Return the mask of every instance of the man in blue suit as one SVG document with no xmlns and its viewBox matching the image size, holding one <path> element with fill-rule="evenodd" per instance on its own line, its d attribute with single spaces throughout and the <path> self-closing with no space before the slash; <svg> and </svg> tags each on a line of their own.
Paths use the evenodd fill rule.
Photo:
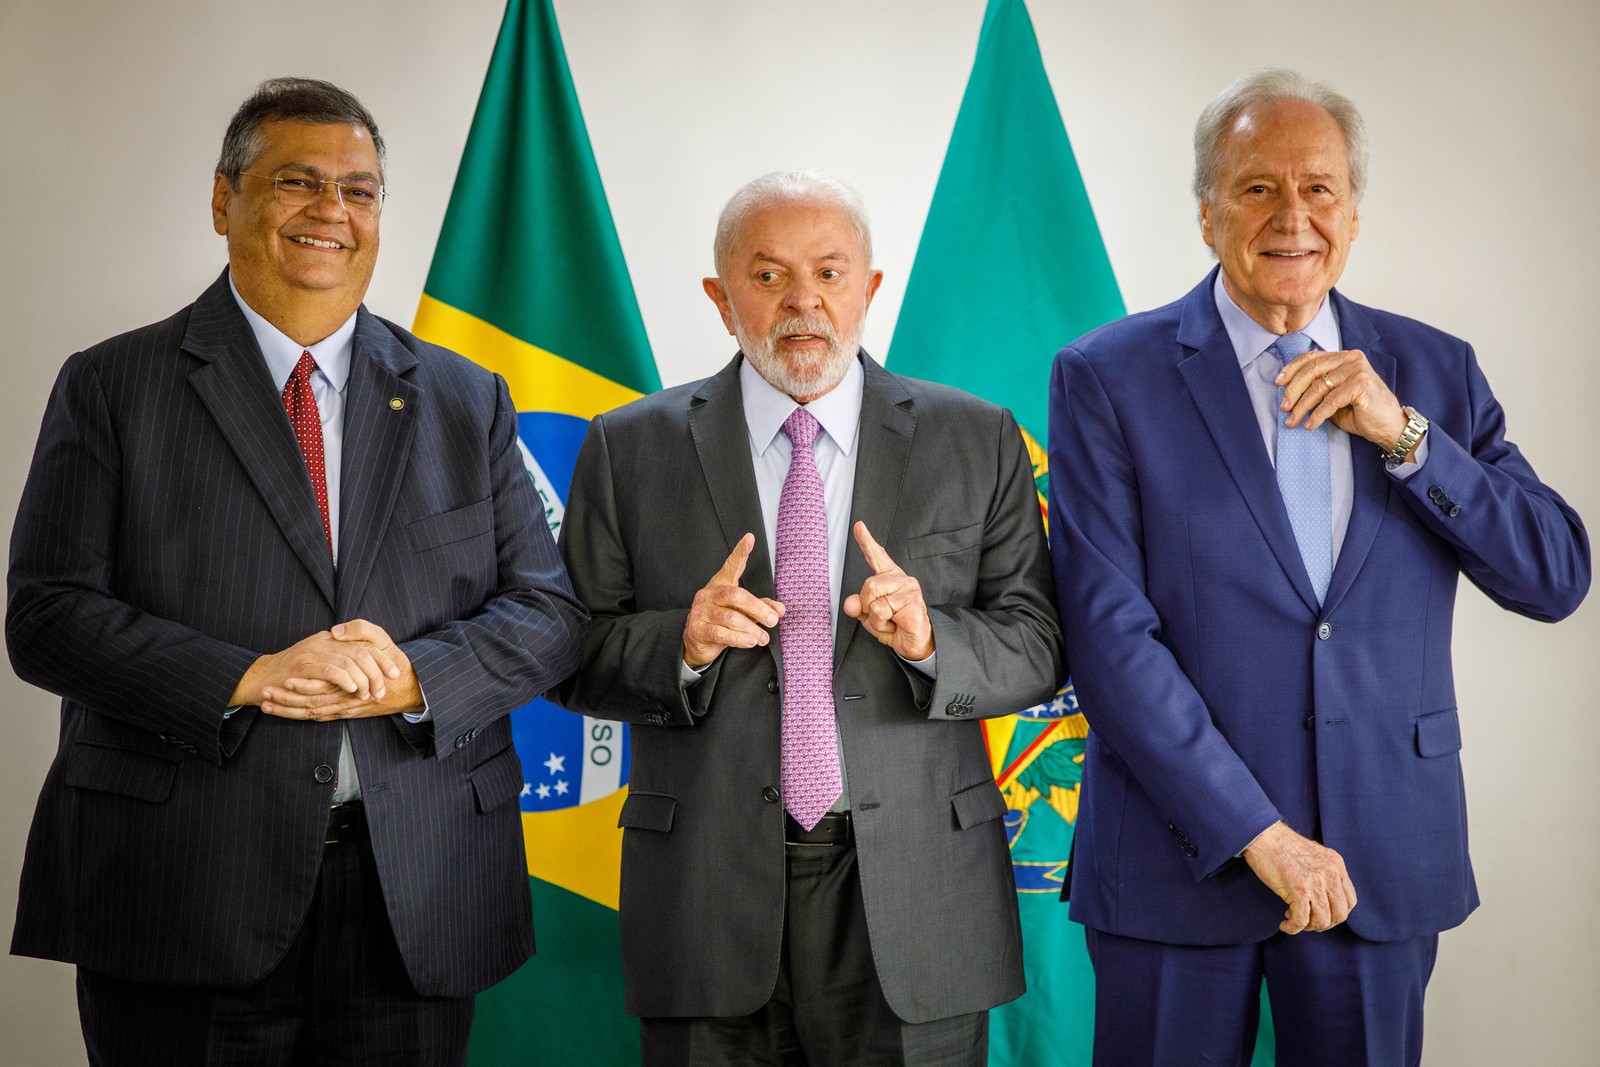
<svg viewBox="0 0 1600 1067">
<path fill-rule="evenodd" d="M 1073 918 L 1085 924 L 1097 981 L 1096 1064 L 1248 1063 L 1253 1047 L 1262 979 L 1267 982 L 1282 1064 L 1418 1063 L 1424 993 L 1441 931 L 1461 923 L 1478 902 L 1468 855 L 1457 714 L 1450 659 L 1452 609 L 1460 573 L 1506 609 L 1551 622 L 1575 610 L 1590 584 L 1590 553 L 1582 522 L 1504 437 L 1504 418 L 1467 344 L 1417 322 L 1353 303 L 1334 290 L 1357 230 L 1367 151 L 1360 117 L 1348 100 L 1289 71 L 1259 71 L 1224 90 L 1197 123 L 1195 185 L 1202 231 L 1220 266 L 1179 302 L 1108 325 L 1063 348 L 1053 369 L 1050 422 L 1052 547 L 1066 638 L 1080 700 L 1091 725 L 1070 892 Z"/>
<path fill-rule="evenodd" d="M 475 993 L 511 973 L 532 951 L 530 903 L 517 801 L 523 779 L 506 715 L 574 668 L 584 611 L 574 598 L 517 445 L 516 418 L 504 381 L 365 310 L 383 200 L 383 144 L 371 115 L 352 95 L 326 82 L 275 78 L 240 106 L 225 136 L 211 197 L 215 229 L 227 237 L 228 269 L 187 309 L 70 357 L 50 398 L 12 537 L 6 635 L 18 676 L 62 696 L 60 747 L 42 790 L 26 854 L 12 952 L 77 964 L 80 1015 L 91 1064 L 462 1064 Z"/>
</svg>

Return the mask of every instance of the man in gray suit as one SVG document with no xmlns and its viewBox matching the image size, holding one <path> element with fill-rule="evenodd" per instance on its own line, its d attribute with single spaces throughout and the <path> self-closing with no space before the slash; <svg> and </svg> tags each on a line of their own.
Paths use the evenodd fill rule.
<svg viewBox="0 0 1600 1067">
<path fill-rule="evenodd" d="M 558 694 L 568 709 L 636 724 L 623 850 L 621 909 L 627 1010 L 641 1016 L 645 1064 L 983 1064 L 989 1008 L 1024 991 L 1017 911 L 1002 814 L 977 719 L 1012 712 L 1051 696 L 1064 673 L 1038 500 L 1021 436 L 1010 413 L 955 390 L 887 373 L 856 345 L 878 283 L 864 211 L 852 190 L 825 176 L 803 172 L 770 174 L 740 189 L 722 212 L 715 243 L 716 276 L 703 282 L 741 352 L 715 377 L 653 395 L 594 420 L 579 458 L 560 542 L 577 592 L 591 612 L 580 670 Z"/>
<path fill-rule="evenodd" d="M 374 119 L 352 95 L 325 82 L 276 78 L 243 104 L 227 130 L 212 192 L 214 227 L 227 238 L 228 268 L 195 303 L 165 321 L 103 342 L 68 359 L 48 405 L 12 540 L 6 641 L 19 677 L 63 696 L 60 748 L 40 796 L 21 885 L 12 952 L 76 963 L 81 1018 L 91 1064 L 307 1063 L 448 1065 L 464 1062 L 473 994 L 509 974 L 532 950 L 529 893 L 516 797 L 523 781 L 506 714 L 564 676 L 575 664 L 582 619 L 520 456 L 508 389 L 496 376 L 369 313 L 361 303 L 377 256 L 384 150 Z"/>
</svg>

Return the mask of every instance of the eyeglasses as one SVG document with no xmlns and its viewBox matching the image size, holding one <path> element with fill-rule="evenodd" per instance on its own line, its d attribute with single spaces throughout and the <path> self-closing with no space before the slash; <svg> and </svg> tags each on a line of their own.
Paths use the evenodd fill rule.
<svg viewBox="0 0 1600 1067">
<path fill-rule="evenodd" d="M 383 184 L 375 181 L 363 180 L 345 182 L 302 175 L 277 176 L 240 172 L 244 175 L 274 182 L 274 196 L 281 205 L 303 208 L 320 199 L 328 187 L 332 187 L 336 197 L 347 211 L 376 216 L 381 210 L 386 194 Z"/>
</svg>

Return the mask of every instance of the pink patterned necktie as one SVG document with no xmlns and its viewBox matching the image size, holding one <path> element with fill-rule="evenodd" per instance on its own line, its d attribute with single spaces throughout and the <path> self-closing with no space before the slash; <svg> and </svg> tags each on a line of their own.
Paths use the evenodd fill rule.
<svg viewBox="0 0 1600 1067">
<path fill-rule="evenodd" d="M 318 368 L 310 352 L 304 350 L 283 392 L 283 401 L 305 462 L 318 505 L 326 541 L 332 551 L 331 531 L 321 416 L 311 386 L 311 378 Z"/>
<path fill-rule="evenodd" d="M 802 406 L 790 415 L 781 428 L 792 444 L 791 462 L 781 492 L 776 529 L 775 582 L 777 598 L 786 608 L 779 622 L 783 671 L 781 781 L 786 810 L 803 828 L 812 829 L 843 791 L 832 683 L 832 644 L 827 527 L 823 490 L 812 447 L 821 424 Z"/>
</svg>

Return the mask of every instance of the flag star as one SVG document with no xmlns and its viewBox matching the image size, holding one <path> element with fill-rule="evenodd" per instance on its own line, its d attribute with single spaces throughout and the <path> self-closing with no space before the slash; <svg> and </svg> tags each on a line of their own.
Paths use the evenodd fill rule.
<svg viewBox="0 0 1600 1067">
<path fill-rule="evenodd" d="M 563 796 L 567 794 L 569 788 L 567 780 L 558 780 L 555 786 L 555 792 L 559 795 Z"/>
<path fill-rule="evenodd" d="M 520 795 L 522 797 L 526 797 L 532 795 L 532 788 L 531 783 L 524 782 Z"/>
<path fill-rule="evenodd" d="M 550 787 L 546 784 L 542 784 L 537 787 L 537 794 L 540 800 L 548 799 L 550 794 Z"/>
<path fill-rule="evenodd" d="M 542 764 L 547 767 L 549 773 L 553 775 L 564 771 L 564 765 L 565 757 L 556 754 L 552 752 L 549 759 Z"/>
</svg>

